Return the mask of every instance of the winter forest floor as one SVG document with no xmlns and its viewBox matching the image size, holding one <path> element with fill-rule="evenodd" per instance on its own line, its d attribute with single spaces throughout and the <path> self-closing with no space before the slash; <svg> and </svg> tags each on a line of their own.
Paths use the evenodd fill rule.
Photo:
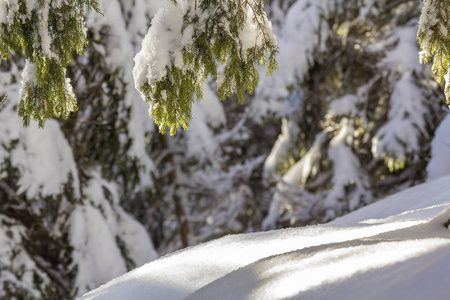
<svg viewBox="0 0 450 300">
<path fill-rule="evenodd" d="M 366 299 L 444 299 L 448 297 L 448 279 L 450 275 L 450 231 L 448 227 L 450 219 L 450 175 L 407 190 L 370 205 L 327 224 L 299 228 L 229 236 L 165 256 L 114 280 L 84 296 L 80 300 L 97 299 L 119 300 L 126 299 L 205 299 Z"/>
</svg>

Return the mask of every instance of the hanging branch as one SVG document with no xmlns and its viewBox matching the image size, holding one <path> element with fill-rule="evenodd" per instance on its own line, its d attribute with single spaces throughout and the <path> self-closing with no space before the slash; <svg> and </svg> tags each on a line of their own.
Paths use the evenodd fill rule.
<svg viewBox="0 0 450 300">
<path fill-rule="evenodd" d="M 136 63 L 133 72 L 136 86 L 142 96 L 150 105 L 149 113 L 163 134 L 169 126 L 171 135 L 175 135 L 180 125 L 185 129 L 189 127 L 188 123 L 192 118 L 192 106 L 195 100 L 203 100 L 203 84 L 209 78 L 217 78 L 217 94 L 222 101 L 236 93 L 239 104 L 244 102 L 244 92 L 253 93 L 259 82 L 258 65 L 267 65 L 267 74 L 271 74 L 278 68 L 274 56 L 278 51 L 276 39 L 263 8 L 263 3 L 258 0 L 235 0 L 225 1 L 222 8 L 222 1 L 195 0 L 186 2 L 173 0 L 155 18 L 142 44 L 142 48 L 135 58 Z M 153 45 L 166 42 L 172 40 L 173 48 L 154 51 Z M 180 17 L 180 10 L 183 16 L 179 23 L 168 21 Z M 252 47 L 253 40 L 249 40 L 248 36 L 255 36 L 256 41 Z"/>
</svg>

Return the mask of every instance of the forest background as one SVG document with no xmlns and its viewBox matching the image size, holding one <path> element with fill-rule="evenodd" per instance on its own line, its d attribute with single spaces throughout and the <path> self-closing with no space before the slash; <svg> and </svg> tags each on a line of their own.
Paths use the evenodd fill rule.
<svg viewBox="0 0 450 300">
<path fill-rule="evenodd" d="M 214 81 L 207 81 L 203 87 L 205 100 L 193 104 L 189 130 L 179 130 L 175 136 L 162 135 L 148 116 L 148 106 L 133 85 L 133 60 L 154 17 L 165 2 L 138 0 L 100 0 L 100 14 L 94 11 L 86 14 L 88 44 L 84 54 L 76 57 L 67 71 L 79 109 L 66 120 L 49 120 L 41 130 L 33 120 L 26 129 L 18 115 L 25 61 L 19 52 L 0 62 L 0 99 L 8 96 L 0 106 L 1 131 L 0 138 L 0 298 L 51 299 L 73 298 L 161 255 L 228 234 L 323 223 L 396 192 L 450 172 L 448 157 L 450 119 L 445 117 L 443 85 L 438 84 L 429 66 L 420 64 L 417 31 L 422 1 L 390 0 L 322 0 L 272 1 L 267 4 L 266 11 L 278 40 L 278 72 L 266 77 L 262 67 L 259 86 L 252 95 L 244 94 L 245 105 L 232 98 L 219 102 Z"/>
</svg>

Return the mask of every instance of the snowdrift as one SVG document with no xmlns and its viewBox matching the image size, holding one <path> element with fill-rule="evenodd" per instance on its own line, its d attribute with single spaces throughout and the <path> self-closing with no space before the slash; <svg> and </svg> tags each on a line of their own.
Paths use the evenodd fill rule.
<svg viewBox="0 0 450 300">
<path fill-rule="evenodd" d="M 93 299 L 244 299 L 445 299 L 449 296 L 450 261 L 450 232 L 445 226 L 450 218 L 450 176 L 445 176 L 389 197 L 327 224 L 298 228 L 229 236 L 170 254 L 119 277 L 80 298 L 84 300 Z"/>
</svg>

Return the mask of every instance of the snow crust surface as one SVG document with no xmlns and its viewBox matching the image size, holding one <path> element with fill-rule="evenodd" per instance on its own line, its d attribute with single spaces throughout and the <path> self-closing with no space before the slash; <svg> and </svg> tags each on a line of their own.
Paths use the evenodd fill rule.
<svg viewBox="0 0 450 300">
<path fill-rule="evenodd" d="M 450 158 L 448 154 L 450 147 L 450 115 L 447 115 L 442 121 L 436 131 L 435 136 L 431 144 L 431 153 L 432 153 L 430 161 L 427 166 L 428 180 L 432 180 L 442 176 L 450 173 Z"/>
<path fill-rule="evenodd" d="M 299 228 L 229 236 L 167 255 L 117 278 L 80 298 L 84 300 L 95 299 L 252 299 L 384 299 L 388 296 L 397 299 L 445 299 L 448 295 L 448 278 L 450 274 L 450 232 L 444 225 L 450 217 L 450 176 L 445 176 L 389 197 L 327 224 Z"/>
</svg>

